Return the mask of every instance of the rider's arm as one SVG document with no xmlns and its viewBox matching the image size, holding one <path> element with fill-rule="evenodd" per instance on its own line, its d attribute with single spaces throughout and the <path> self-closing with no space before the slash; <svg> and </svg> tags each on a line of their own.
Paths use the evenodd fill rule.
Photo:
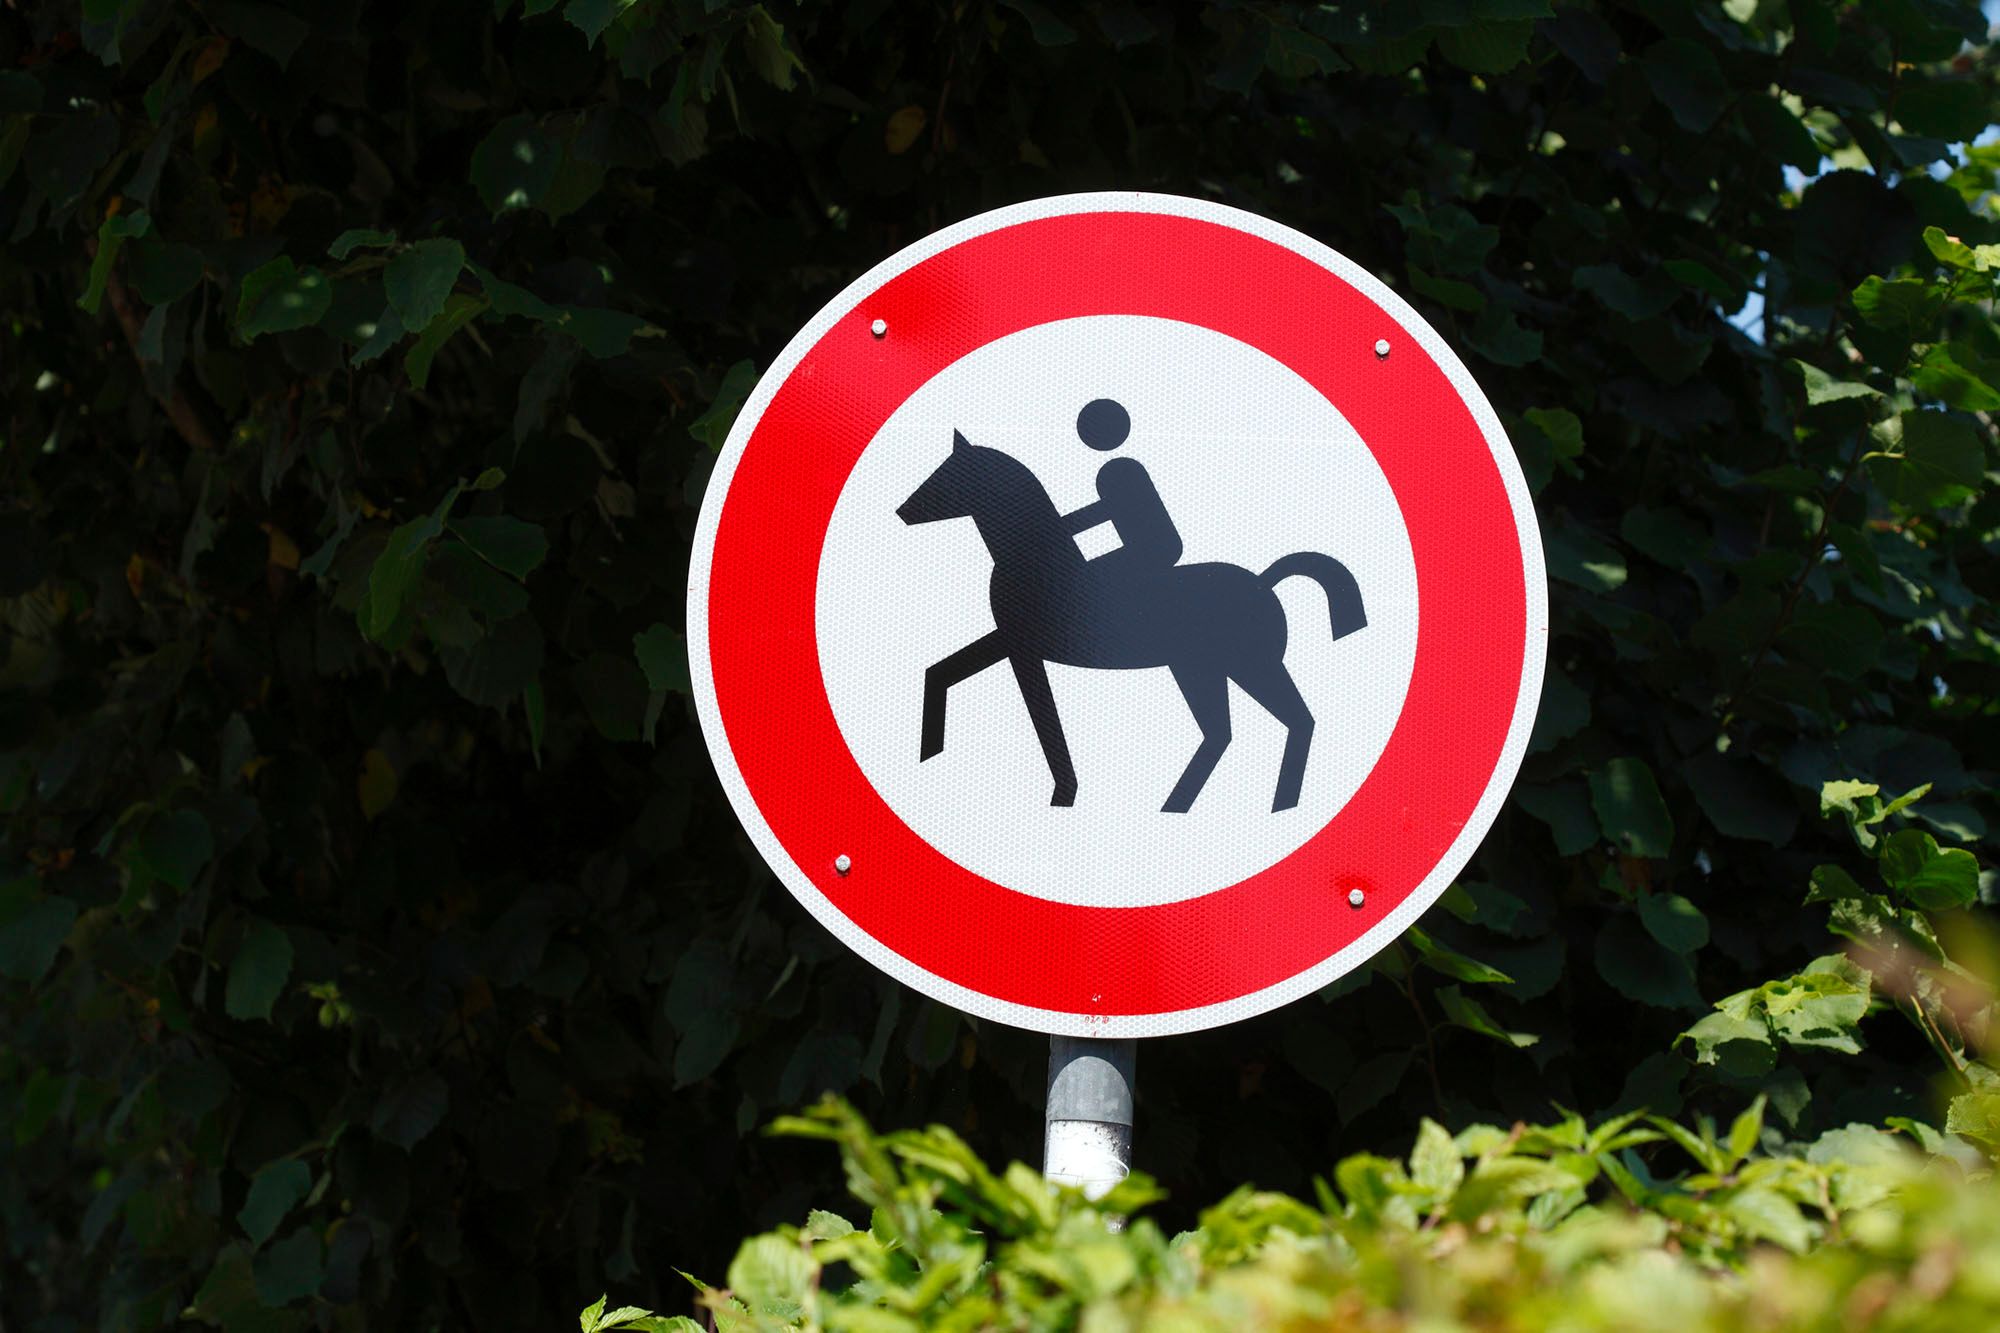
<svg viewBox="0 0 2000 1333">
<path fill-rule="evenodd" d="M 1062 520 L 1066 529 L 1073 535 L 1079 534 L 1110 520 L 1113 516 L 1102 499 L 1092 502 L 1064 516 Z"/>
</svg>

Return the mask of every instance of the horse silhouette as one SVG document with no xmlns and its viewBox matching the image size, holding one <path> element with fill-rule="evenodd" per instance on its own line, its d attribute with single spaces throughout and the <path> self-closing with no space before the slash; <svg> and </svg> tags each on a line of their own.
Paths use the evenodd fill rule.
<svg viewBox="0 0 2000 1333">
<path fill-rule="evenodd" d="M 1073 805 L 1078 784 L 1048 678 L 1047 663 L 1115 670 L 1167 667 L 1202 733 L 1200 744 L 1162 807 L 1167 813 L 1188 811 L 1231 740 L 1227 682 L 1233 681 L 1288 728 L 1272 810 L 1289 809 L 1298 802 L 1315 721 L 1284 663 L 1288 625 L 1274 585 L 1299 574 L 1317 581 L 1327 597 L 1333 638 L 1337 640 L 1367 625 L 1361 596 L 1353 576 L 1335 559 L 1312 551 L 1283 556 L 1260 575 L 1226 563 L 1174 564 L 1145 569 L 1086 560 L 1042 484 L 1024 464 L 999 450 L 973 445 L 955 430 L 950 454 L 895 512 L 909 525 L 970 516 L 994 562 L 989 594 L 995 629 L 929 667 L 924 679 L 920 760 L 927 760 L 943 750 L 947 693 L 952 686 L 1003 660 L 1010 663 L 1053 778 L 1052 806 Z"/>
</svg>

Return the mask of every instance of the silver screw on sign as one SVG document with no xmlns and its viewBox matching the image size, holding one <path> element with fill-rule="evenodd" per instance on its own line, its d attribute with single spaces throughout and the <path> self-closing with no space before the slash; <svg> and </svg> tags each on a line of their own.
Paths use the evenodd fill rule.
<svg viewBox="0 0 2000 1333">
<path fill-rule="evenodd" d="M 1374 352 L 1378 359 L 1386 359 L 1392 347 L 1387 339 L 1378 339 L 1374 345 Z"/>
<path fill-rule="evenodd" d="M 1363 890 L 1359 888 L 1354 888 L 1349 891 L 1348 898 L 1351 907 L 1358 908 L 1362 907 L 1365 901 L 1365 895 Z"/>
<path fill-rule="evenodd" d="M 834 861 L 834 867 L 838 875 L 846 876 L 851 870 L 852 866 L 851 858 L 845 854 L 839 854 Z"/>
<path fill-rule="evenodd" d="M 888 325 L 883 318 L 875 318 L 870 326 L 872 335 L 879 340 L 886 335 Z"/>
</svg>

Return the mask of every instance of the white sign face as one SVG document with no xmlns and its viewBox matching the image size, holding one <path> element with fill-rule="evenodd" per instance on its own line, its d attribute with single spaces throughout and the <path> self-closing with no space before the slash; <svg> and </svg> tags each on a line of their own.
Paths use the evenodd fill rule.
<svg viewBox="0 0 2000 1333">
<path fill-rule="evenodd" d="M 816 619 L 821 671 L 839 728 L 866 778 L 916 834 L 971 872 L 1037 897 L 1098 907 L 1147 906 L 1196 896 L 1274 866 L 1327 824 L 1371 771 L 1399 716 L 1415 653 L 1419 610 L 1415 567 L 1394 494 L 1366 445 L 1326 398 L 1275 358 L 1215 330 L 1155 318 L 1105 315 L 1039 325 L 987 344 L 948 367 L 903 402 L 862 453 L 835 506 L 820 559 Z M 943 751 L 917 762 L 926 668 L 996 629 L 986 587 L 995 563 L 972 520 L 908 526 L 895 511 L 950 455 L 954 433 L 1023 462 L 1064 514 L 1097 501 L 1097 473 L 1109 460 L 1077 437 L 1078 410 L 1102 399 L 1126 408 L 1131 434 L 1115 454 L 1143 465 L 1184 543 L 1182 565 L 1219 561 L 1261 572 L 1292 551 L 1322 551 L 1336 556 L 1366 591 L 1367 632 L 1332 639 L 1326 595 L 1307 578 L 1288 579 L 1271 590 L 1285 613 L 1284 665 L 1317 721 L 1297 806 L 1272 812 L 1287 728 L 1234 683 L 1228 686 L 1231 740 L 1186 812 L 1161 810 L 1203 736 L 1167 665 L 1112 671 L 1051 662 L 1047 672 L 1079 782 L 1073 805 L 1051 805 L 1051 771 L 1013 675 L 1003 661 L 950 690 Z M 1080 534 L 1119 546 L 1113 521 Z M 1191 615 L 1186 632 L 1200 637 L 1214 628 Z"/>
<path fill-rule="evenodd" d="M 697 707 L 725 789 L 757 846 L 799 900 L 842 940 L 906 984 L 981 1017 L 1071 1035 L 1158 1035 L 1242 1019 L 1322 987 L 1394 939 L 1450 883 L 1496 815 L 1528 743 L 1548 625 L 1540 546 L 1525 483 L 1494 413 L 1439 335 L 1361 268 L 1277 223 L 1198 200 L 1124 194 L 1051 198 L 977 217 L 915 244 L 850 286 L 792 341 L 747 402 L 716 465 L 696 535 L 687 624 Z"/>
</svg>

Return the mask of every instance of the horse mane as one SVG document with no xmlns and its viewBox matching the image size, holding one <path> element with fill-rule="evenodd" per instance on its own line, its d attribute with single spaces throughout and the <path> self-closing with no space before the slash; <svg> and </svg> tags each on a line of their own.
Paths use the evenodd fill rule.
<svg viewBox="0 0 2000 1333">
<path fill-rule="evenodd" d="M 1024 462 L 1000 450 L 971 444 L 969 451 L 980 481 L 1005 503 L 990 507 L 990 516 L 999 522 L 988 534 L 990 550 L 996 542 L 1023 543 L 1056 551 L 1065 562 L 1082 559 L 1062 523 L 1061 514 L 1040 479 Z"/>
</svg>

